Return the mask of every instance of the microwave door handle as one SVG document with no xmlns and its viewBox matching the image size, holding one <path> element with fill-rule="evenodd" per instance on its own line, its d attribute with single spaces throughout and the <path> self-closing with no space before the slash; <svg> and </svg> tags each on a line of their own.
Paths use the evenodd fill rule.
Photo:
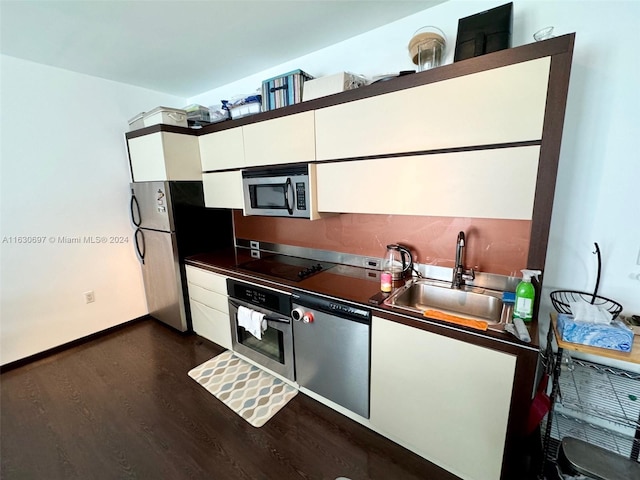
<svg viewBox="0 0 640 480">
<path fill-rule="evenodd" d="M 291 178 L 287 178 L 285 190 L 285 204 L 289 215 L 293 215 L 293 207 L 290 202 L 290 198 L 294 199 L 294 195 L 293 186 L 291 180 Z M 289 196 L 289 191 L 291 191 L 291 196 Z"/>
</svg>

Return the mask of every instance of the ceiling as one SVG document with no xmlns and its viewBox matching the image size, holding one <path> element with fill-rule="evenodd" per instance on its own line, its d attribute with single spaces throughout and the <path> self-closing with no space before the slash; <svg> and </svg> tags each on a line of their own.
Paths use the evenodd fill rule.
<svg viewBox="0 0 640 480">
<path fill-rule="evenodd" d="M 317 50 L 426 9 L 444 0 L 203 0 L 76 0 L 72 1 L 0 0 L 0 50 L 4 54 L 44 64 L 188 98 Z"/>
</svg>

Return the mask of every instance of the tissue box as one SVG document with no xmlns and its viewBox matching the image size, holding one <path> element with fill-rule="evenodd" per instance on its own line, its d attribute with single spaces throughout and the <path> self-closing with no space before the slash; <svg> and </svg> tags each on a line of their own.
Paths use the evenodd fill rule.
<svg viewBox="0 0 640 480">
<path fill-rule="evenodd" d="M 566 314 L 558 314 L 557 319 L 557 324 L 559 333 L 563 341 L 624 352 L 630 352 L 633 344 L 634 332 L 619 321 L 614 319 L 610 324 L 585 323 L 575 321 L 573 316 Z"/>
</svg>

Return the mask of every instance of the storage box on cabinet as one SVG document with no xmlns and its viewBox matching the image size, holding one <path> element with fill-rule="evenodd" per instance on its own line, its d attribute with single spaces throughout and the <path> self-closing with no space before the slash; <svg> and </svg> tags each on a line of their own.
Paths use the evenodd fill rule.
<svg viewBox="0 0 640 480">
<path fill-rule="evenodd" d="M 242 178 L 240 169 L 231 171 L 203 173 L 203 183 L 205 206 L 212 208 L 219 208 L 242 209 L 243 205 Z"/>
<path fill-rule="evenodd" d="M 186 269 L 193 329 L 197 334 L 214 342 L 226 348 L 231 350 L 231 331 L 227 299 L 226 282 L 227 277 L 187 265 Z"/>
<path fill-rule="evenodd" d="M 197 137 L 190 135 L 162 131 L 151 134 L 128 139 L 128 144 L 131 167 L 132 178 L 134 182 L 159 181 L 202 180 L 202 171 Z"/>
<path fill-rule="evenodd" d="M 375 155 L 526 141 L 541 139 L 545 108 L 550 65 L 550 56 L 458 77 L 316 110 L 315 114 L 317 159 L 323 160 Z"/>
</svg>

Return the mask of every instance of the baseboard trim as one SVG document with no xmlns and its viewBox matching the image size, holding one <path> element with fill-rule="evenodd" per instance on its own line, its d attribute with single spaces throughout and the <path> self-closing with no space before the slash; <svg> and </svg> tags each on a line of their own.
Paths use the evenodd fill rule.
<svg viewBox="0 0 640 480">
<path fill-rule="evenodd" d="M 148 314 L 108 328 L 80 338 L 29 356 L 0 366 L 0 375 L 14 369 L 21 367 L 63 351 L 83 344 L 107 335 L 138 322 L 149 319 L 154 319 Z"/>
</svg>

